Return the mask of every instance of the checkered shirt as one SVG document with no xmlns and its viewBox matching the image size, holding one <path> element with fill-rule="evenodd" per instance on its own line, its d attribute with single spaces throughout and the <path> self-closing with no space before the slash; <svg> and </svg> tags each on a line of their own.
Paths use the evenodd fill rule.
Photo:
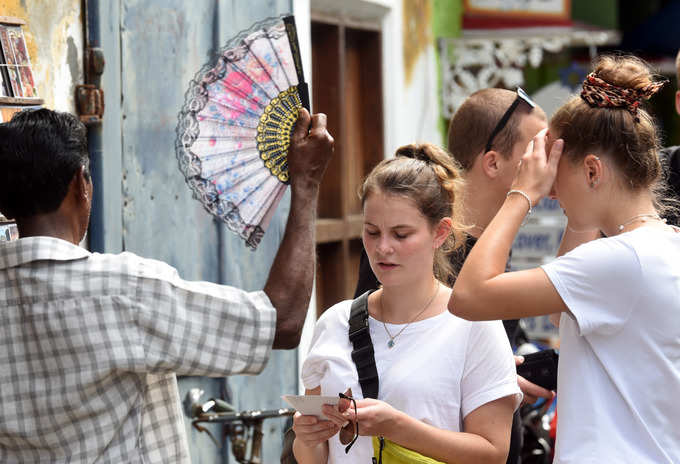
<svg viewBox="0 0 680 464">
<path fill-rule="evenodd" d="M 0 244 L 0 463 L 186 463 L 190 461 L 175 375 L 221 376 L 260 373 L 268 359 L 274 336 L 276 313 L 264 291 L 249 292 L 205 282 L 188 282 L 180 279 L 174 267 L 128 253 L 117 255 L 95 254 L 56 238 L 34 237 Z"/>
</svg>

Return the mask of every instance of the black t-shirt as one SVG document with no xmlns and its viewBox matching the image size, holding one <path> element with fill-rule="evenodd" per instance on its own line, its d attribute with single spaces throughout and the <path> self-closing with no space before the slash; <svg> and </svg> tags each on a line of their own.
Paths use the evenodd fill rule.
<svg viewBox="0 0 680 464">
<path fill-rule="evenodd" d="M 370 266 L 365 250 L 362 250 L 360 261 L 359 276 L 355 293 L 355 298 L 370 290 L 377 289 L 380 284 Z M 477 240 L 468 234 L 465 245 L 456 252 L 452 254 L 450 258 L 454 273 L 456 276 L 462 267 L 464 261 Z M 525 341 L 527 337 L 519 324 L 519 320 L 504 320 L 503 323 L 510 342 L 513 347 Z M 455 276 L 449 280 L 448 284 L 452 286 L 455 281 Z M 510 271 L 510 259 L 506 264 L 506 271 Z"/>
</svg>

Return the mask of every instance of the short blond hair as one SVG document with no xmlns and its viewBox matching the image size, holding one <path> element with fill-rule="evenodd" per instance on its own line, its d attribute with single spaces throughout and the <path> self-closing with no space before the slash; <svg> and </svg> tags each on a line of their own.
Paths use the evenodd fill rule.
<svg viewBox="0 0 680 464">
<path fill-rule="evenodd" d="M 680 50 L 679 50 L 677 55 L 675 65 L 676 63 L 676 75 L 678 83 L 678 87 L 680 88 Z"/>
</svg>

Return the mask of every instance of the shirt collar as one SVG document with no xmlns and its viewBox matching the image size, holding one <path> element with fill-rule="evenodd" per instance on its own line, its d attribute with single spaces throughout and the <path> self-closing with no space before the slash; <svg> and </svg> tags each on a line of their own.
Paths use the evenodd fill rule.
<svg viewBox="0 0 680 464">
<path fill-rule="evenodd" d="M 89 257 L 92 253 L 82 248 L 64 240 L 52 237 L 44 237 L 31 237 L 0 243 L 0 269 L 4 269 L 21 265 L 36 261 L 66 261 L 77 260 Z"/>
</svg>

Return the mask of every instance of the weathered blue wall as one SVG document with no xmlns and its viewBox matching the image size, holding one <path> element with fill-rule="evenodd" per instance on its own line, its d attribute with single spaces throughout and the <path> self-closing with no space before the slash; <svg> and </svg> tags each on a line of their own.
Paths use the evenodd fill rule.
<svg viewBox="0 0 680 464">
<path fill-rule="evenodd" d="M 253 253 L 221 223 L 215 222 L 192 196 L 177 166 L 174 149 L 177 118 L 188 83 L 214 50 L 222 46 L 231 37 L 257 20 L 291 11 L 291 0 L 120 0 L 101 3 L 102 44 L 107 62 L 103 83 L 107 101 L 104 124 L 103 237 L 106 251 L 128 250 L 140 255 L 165 261 L 176 267 L 184 278 L 224 283 L 250 290 L 262 288 L 282 236 L 289 206 L 288 195 L 284 198 L 258 250 Z M 279 395 L 297 391 L 297 357 L 295 351 L 274 353 L 265 371 L 258 377 L 233 377 L 228 380 L 234 403 L 238 409 L 275 408 L 283 406 Z M 194 464 L 226 461 L 205 434 L 200 434 L 187 426 Z M 278 462 L 281 444 L 283 419 L 265 423 L 265 448 L 263 463 Z M 221 379 L 180 378 L 181 396 L 191 387 L 200 387 L 206 390 L 206 397 L 218 395 L 224 386 Z"/>
</svg>

